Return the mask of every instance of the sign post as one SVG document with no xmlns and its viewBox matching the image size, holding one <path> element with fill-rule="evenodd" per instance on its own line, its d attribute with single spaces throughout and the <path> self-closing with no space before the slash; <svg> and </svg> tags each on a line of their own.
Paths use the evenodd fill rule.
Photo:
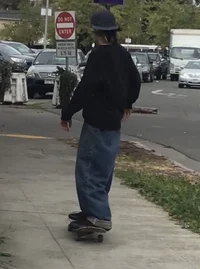
<svg viewBox="0 0 200 269">
<path fill-rule="evenodd" d="M 77 58 L 76 47 L 76 26 L 75 15 L 75 11 L 62 11 L 58 12 L 55 12 L 55 29 L 56 49 L 56 53 L 57 57 L 64 58 L 66 58 L 66 66 L 68 70 L 68 59 L 71 58 Z"/>
<path fill-rule="evenodd" d="M 127 44 L 127 51 L 129 51 L 129 43 L 130 45 L 132 41 L 131 38 L 129 38 L 129 37 L 125 39 L 125 43 Z"/>
<path fill-rule="evenodd" d="M 52 16 L 52 9 L 49 8 L 49 0 L 46 0 L 46 8 L 41 8 L 41 16 L 45 16 L 45 25 L 44 40 L 44 49 L 46 49 L 47 43 L 48 26 L 48 16 Z"/>
</svg>

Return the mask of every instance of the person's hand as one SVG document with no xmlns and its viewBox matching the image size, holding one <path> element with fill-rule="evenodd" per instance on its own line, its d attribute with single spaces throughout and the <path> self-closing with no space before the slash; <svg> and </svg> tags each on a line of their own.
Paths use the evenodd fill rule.
<svg viewBox="0 0 200 269">
<path fill-rule="evenodd" d="M 130 118 L 132 111 L 132 109 L 125 109 L 124 111 L 124 115 L 122 120 L 123 122 L 128 120 Z"/>
<path fill-rule="evenodd" d="M 68 132 L 69 132 L 70 129 L 72 125 L 72 120 L 68 121 L 65 121 L 61 120 L 60 124 L 61 128 Z"/>
</svg>

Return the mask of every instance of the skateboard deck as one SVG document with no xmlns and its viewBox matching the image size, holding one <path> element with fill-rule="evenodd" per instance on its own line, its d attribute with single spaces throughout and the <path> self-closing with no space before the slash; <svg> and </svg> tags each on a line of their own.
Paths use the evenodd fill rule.
<svg viewBox="0 0 200 269">
<path fill-rule="evenodd" d="M 99 242 L 103 242 L 104 237 L 103 236 L 104 233 L 106 233 L 106 230 L 102 228 L 91 226 L 85 226 L 73 231 L 75 234 L 76 232 L 76 241 L 78 241 L 90 239 L 95 239 Z M 96 234 L 96 238 L 95 236 Z"/>
</svg>

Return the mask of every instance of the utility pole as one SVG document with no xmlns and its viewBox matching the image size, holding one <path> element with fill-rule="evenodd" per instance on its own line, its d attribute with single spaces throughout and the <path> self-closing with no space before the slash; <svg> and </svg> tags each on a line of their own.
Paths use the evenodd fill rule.
<svg viewBox="0 0 200 269">
<path fill-rule="evenodd" d="M 106 3 L 105 8 L 110 11 L 110 6 L 111 5 L 107 4 Z"/>
<path fill-rule="evenodd" d="M 45 21 L 45 25 L 44 40 L 44 49 L 46 49 L 47 44 L 48 30 L 48 18 L 49 4 L 49 0 L 46 0 L 46 8 Z"/>
</svg>

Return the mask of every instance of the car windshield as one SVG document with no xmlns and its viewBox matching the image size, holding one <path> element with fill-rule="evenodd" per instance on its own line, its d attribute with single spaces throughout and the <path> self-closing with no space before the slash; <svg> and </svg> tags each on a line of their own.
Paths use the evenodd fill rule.
<svg viewBox="0 0 200 269">
<path fill-rule="evenodd" d="M 158 56 L 156 53 L 151 53 L 153 54 L 149 53 L 148 54 L 149 56 L 152 61 L 156 61 Z"/>
<path fill-rule="evenodd" d="M 9 43 L 8 45 L 12 47 L 23 54 L 24 53 L 33 53 L 33 54 L 35 53 L 26 46 L 26 45 L 19 43 Z"/>
<path fill-rule="evenodd" d="M 200 61 L 196 61 L 192 62 L 194 61 L 189 61 L 185 67 L 185 69 L 200 69 Z"/>
<path fill-rule="evenodd" d="M 138 58 L 139 62 L 142 64 L 147 64 L 148 60 L 147 62 L 147 58 L 146 54 L 132 54 L 132 58 L 134 56 Z"/>
<path fill-rule="evenodd" d="M 3 53 L 4 53 L 9 56 L 16 55 L 21 55 L 21 53 L 15 49 L 7 45 L 0 45 L 0 49 L 2 52 Z"/>
<path fill-rule="evenodd" d="M 170 54 L 172 58 L 184 60 L 193 59 L 199 59 L 200 57 L 200 48 L 195 48 L 179 47 L 175 47 L 171 49 L 171 53 Z"/>
<path fill-rule="evenodd" d="M 134 63 L 137 64 L 138 62 L 138 60 L 136 56 L 131 56 Z"/>
<path fill-rule="evenodd" d="M 35 60 L 34 64 L 37 65 L 66 65 L 66 59 L 64 58 L 57 58 L 56 56 L 56 52 L 52 51 L 54 52 L 43 52 L 39 54 Z M 68 60 L 68 64 L 74 66 L 78 65 L 77 64 L 77 62 L 75 58 L 69 58 Z"/>
</svg>

